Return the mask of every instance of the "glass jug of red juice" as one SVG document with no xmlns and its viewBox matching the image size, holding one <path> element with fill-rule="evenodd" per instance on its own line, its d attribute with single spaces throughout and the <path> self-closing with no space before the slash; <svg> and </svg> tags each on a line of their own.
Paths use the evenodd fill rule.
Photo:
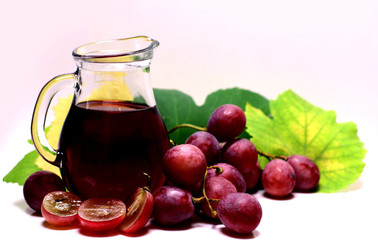
<svg viewBox="0 0 378 240">
<path fill-rule="evenodd" d="M 151 177 L 151 187 L 152 191 L 163 184 L 165 179 L 162 168 L 162 160 L 165 153 L 169 148 L 169 139 L 166 129 L 156 105 L 152 87 L 150 85 L 150 64 L 154 50 L 159 44 L 156 40 L 143 36 L 130 38 L 96 42 L 78 47 L 72 53 L 77 66 L 76 72 L 71 74 L 63 74 L 52 79 L 43 87 L 37 100 L 32 119 L 32 139 L 39 154 L 48 162 L 59 167 L 62 177 L 70 191 L 76 194 L 83 200 L 94 197 L 113 197 L 125 201 L 134 190 L 147 184 L 146 173 Z M 52 99 L 56 93 L 70 87 L 74 93 L 72 102 L 61 131 L 58 149 L 53 149 L 47 142 L 44 126 L 47 113 Z"/>
</svg>

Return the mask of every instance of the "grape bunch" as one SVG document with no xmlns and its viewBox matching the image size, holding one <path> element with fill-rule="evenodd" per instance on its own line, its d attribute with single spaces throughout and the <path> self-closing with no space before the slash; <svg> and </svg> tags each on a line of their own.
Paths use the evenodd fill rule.
<svg viewBox="0 0 378 240">
<path fill-rule="evenodd" d="M 211 115 L 208 121 L 207 129 L 194 132 L 183 144 L 173 146 L 166 153 L 163 160 L 163 168 L 169 186 L 163 186 L 154 193 L 155 206 L 154 211 L 154 217 L 157 222 L 164 225 L 174 225 L 179 224 L 191 218 L 197 210 L 200 216 L 219 220 L 229 229 L 240 234 L 251 233 L 259 224 L 262 217 L 262 208 L 257 199 L 246 191 L 255 187 L 260 177 L 261 171 L 258 162 L 258 152 L 252 142 L 247 139 L 237 137 L 244 131 L 246 123 L 246 116 L 240 107 L 230 104 L 226 104 L 217 108 Z"/>
<path fill-rule="evenodd" d="M 149 188 L 150 178 L 147 173 L 147 186 L 137 188 L 126 202 L 112 198 L 93 198 L 82 201 L 74 194 L 66 191 L 64 183 L 60 177 L 50 172 L 44 171 L 39 171 L 31 175 L 24 184 L 24 198 L 28 205 L 36 211 L 40 211 L 47 222 L 56 226 L 66 226 L 77 220 L 81 228 L 90 231 L 101 232 L 117 228 L 125 234 L 137 232 L 144 228 L 151 219 L 159 225 L 168 226 L 176 226 L 192 219 L 195 214 L 199 216 L 219 221 L 228 229 L 240 234 L 249 234 L 257 228 L 262 218 L 262 209 L 258 200 L 253 196 L 253 192 L 260 186 L 272 197 L 285 197 L 295 190 L 300 191 L 308 191 L 316 187 L 320 178 L 319 169 L 311 159 L 301 155 L 281 156 L 275 156 L 259 151 L 250 140 L 239 137 L 246 127 L 246 116 L 240 107 L 230 104 L 225 104 L 214 110 L 209 119 L 205 129 L 197 131 L 187 138 L 185 143 L 173 146 L 166 152 L 162 162 L 166 183 L 158 188 L 152 193 Z M 258 159 L 259 154 L 270 159 L 265 168 L 261 169 Z"/>
</svg>

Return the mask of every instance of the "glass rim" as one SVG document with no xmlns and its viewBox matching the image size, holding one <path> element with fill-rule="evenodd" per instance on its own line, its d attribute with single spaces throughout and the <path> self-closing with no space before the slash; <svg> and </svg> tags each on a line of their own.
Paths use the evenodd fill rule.
<svg viewBox="0 0 378 240">
<path fill-rule="evenodd" d="M 75 60 L 81 60 L 93 62 L 127 62 L 147 60 L 152 58 L 153 53 L 153 49 L 159 46 L 159 42 L 149 37 L 140 35 L 133 37 L 98 41 L 82 45 L 78 47 L 73 50 L 72 54 Z"/>
</svg>

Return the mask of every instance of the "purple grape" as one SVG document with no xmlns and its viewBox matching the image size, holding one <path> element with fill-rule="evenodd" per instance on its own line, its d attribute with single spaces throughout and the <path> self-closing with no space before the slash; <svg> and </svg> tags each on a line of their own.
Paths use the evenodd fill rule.
<svg viewBox="0 0 378 240">
<path fill-rule="evenodd" d="M 292 192 L 294 188 L 296 180 L 295 172 L 291 165 L 287 162 L 283 160 L 279 159 L 274 159 L 269 162 L 265 167 L 262 173 L 261 181 L 264 188 L 267 193 L 274 197 L 282 197 L 286 196 Z"/>
<path fill-rule="evenodd" d="M 210 168 L 212 169 L 208 169 L 207 176 L 209 178 L 217 176 L 223 177 L 230 181 L 236 188 L 238 192 L 245 192 L 247 187 L 246 182 L 243 176 L 238 169 L 231 165 L 226 163 L 220 163 L 213 165 L 219 167 L 222 169 L 222 173 L 216 173 L 216 169 Z"/>
<path fill-rule="evenodd" d="M 258 161 L 256 163 L 256 167 L 253 167 L 250 171 L 244 172 L 243 176 L 245 180 L 246 184 L 247 191 L 255 187 L 259 181 L 261 176 L 262 171 L 260 165 Z"/>
<path fill-rule="evenodd" d="M 236 139 L 225 144 L 222 149 L 222 153 L 223 161 L 235 167 L 244 175 L 244 173 L 252 171 L 253 168 L 256 168 L 256 164 L 258 157 L 258 153 L 256 148 L 254 144 L 249 140 L 244 138 L 239 138 L 241 139 Z"/>
<path fill-rule="evenodd" d="M 54 173 L 47 171 L 37 171 L 29 176 L 25 182 L 23 188 L 23 192 L 24 198 L 29 207 L 38 212 L 40 212 L 42 203 L 45 196 L 49 193 L 55 191 L 65 191 L 65 185 L 63 181 L 59 176 Z"/>
<path fill-rule="evenodd" d="M 207 165 L 209 165 L 209 166 L 218 162 L 221 160 L 221 150 L 220 145 L 218 141 L 215 137 L 215 136 L 208 132 L 204 131 L 199 131 L 194 133 L 187 139 L 185 143 L 187 144 L 191 144 L 196 146 L 202 151 L 205 156 L 207 161 Z"/>
<path fill-rule="evenodd" d="M 230 193 L 220 199 L 217 210 L 220 221 L 224 224 L 226 228 L 238 233 L 245 234 L 249 233 L 256 229 L 260 222 L 262 217 L 262 209 L 260 204 L 257 199 L 253 196 L 247 193 Z"/>
<path fill-rule="evenodd" d="M 162 186 L 157 189 L 153 194 L 154 202 L 154 211 L 153 215 L 155 220 L 159 223 L 165 225 L 175 225 L 183 222 L 189 219 L 193 216 L 195 208 L 192 199 L 192 195 L 187 191 L 177 187 L 171 186 Z"/>
<path fill-rule="evenodd" d="M 214 177 L 208 178 L 207 177 L 205 184 L 205 191 L 208 198 L 213 199 L 218 199 L 231 193 L 237 192 L 236 188 L 230 181 L 225 178 L 217 176 Z M 207 201 L 202 201 L 201 204 L 201 208 L 204 214 L 212 218 L 216 218 L 216 216 L 213 216 L 208 205 Z M 210 202 L 212 209 L 216 211 L 217 207 L 217 203 L 215 202 Z"/>
<path fill-rule="evenodd" d="M 182 144 L 173 147 L 167 151 L 164 157 L 163 162 L 163 169 L 167 179 L 177 186 L 182 186 L 186 187 L 195 185 L 203 179 L 205 173 L 207 168 L 207 164 L 205 156 L 199 148 L 193 145 L 189 144 Z"/>
<path fill-rule="evenodd" d="M 320 174 L 319 169 L 315 163 L 310 158 L 300 155 L 291 155 L 288 159 L 288 163 L 292 166 L 295 172 L 296 178 L 296 180 L 295 189 L 301 191 L 307 191 L 313 189 L 318 185 L 320 177 Z"/>
<path fill-rule="evenodd" d="M 213 111 L 208 121 L 207 126 L 207 130 L 211 133 L 217 138 L 219 142 L 228 141 L 240 135 L 244 131 L 246 124 L 246 117 L 242 109 L 236 105 L 230 104 L 226 104 L 219 107 Z"/>
</svg>

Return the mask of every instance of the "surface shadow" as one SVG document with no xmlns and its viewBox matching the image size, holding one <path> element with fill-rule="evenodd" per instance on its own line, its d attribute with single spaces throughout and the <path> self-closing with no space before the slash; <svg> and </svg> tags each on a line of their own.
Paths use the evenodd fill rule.
<svg viewBox="0 0 378 240">
<path fill-rule="evenodd" d="M 25 201 L 26 200 L 20 199 L 13 203 L 13 205 L 20 209 L 22 211 L 31 216 L 38 217 L 42 217 L 41 213 L 36 211 L 29 207 Z"/>
<path fill-rule="evenodd" d="M 101 231 L 97 232 L 98 231 L 92 231 L 88 229 L 83 228 L 79 228 L 79 233 L 85 236 L 92 237 L 102 238 L 107 237 L 113 237 L 119 235 L 121 235 L 121 232 L 116 228 L 109 230 L 105 231 Z"/>
<path fill-rule="evenodd" d="M 222 227 L 220 230 L 222 233 L 230 237 L 240 239 L 252 239 L 257 237 L 261 234 L 256 230 L 255 230 L 249 233 L 244 234 L 238 233 L 235 232 L 225 227 Z"/>
<path fill-rule="evenodd" d="M 43 221 L 42 224 L 43 227 L 46 228 L 53 230 L 63 230 L 61 231 L 67 230 L 78 229 L 80 228 L 80 224 L 78 220 L 75 220 L 72 224 L 64 226 L 56 226 L 51 224 L 46 221 Z"/>
<path fill-rule="evenodd" d="M 275 200 L 280 200 L 284 201 L 293 199 L 295 196 L 291 193 L 283 197 L 276 197 L 271 195 L 266 192 L 264 192 L 263 196 L 270 199 Z"/>
</svg>

